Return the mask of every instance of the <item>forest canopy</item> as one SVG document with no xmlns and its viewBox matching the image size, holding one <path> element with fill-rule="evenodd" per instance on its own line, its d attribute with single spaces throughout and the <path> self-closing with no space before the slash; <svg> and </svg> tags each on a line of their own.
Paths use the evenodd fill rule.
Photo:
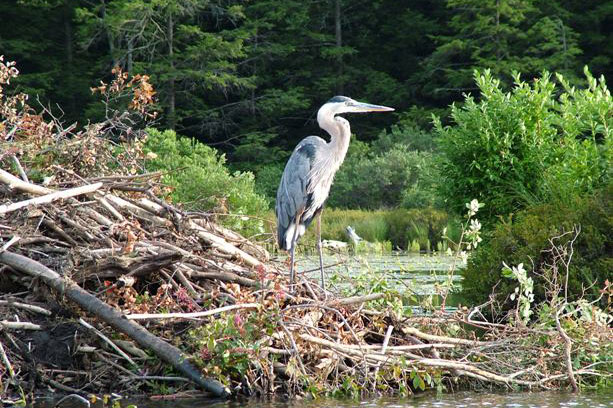
<svg viewBox="0 0 613 408">
<path fill-rule="evenodd" d="M 420 141 L 432 139 L 430 113 L 438 113 L 446 120 L 450 103 L 463 100 L 463 93 L 478 93 L 472 76 L 475 69 L 488 69 L 510 87 L 514 70 L 522 73 L 523 80 L 539 77 L 542 71 L 562 73 L 571 85 L 581 80 L 583 65 L 588 65 L 594 77 L 612 78 L 613 2 L 593 0 L 446 0 L 428 1 L 358 0 L 329 0 L 317 2 L 262 0 L 172 0 L 168 1 L 116 0 L 73 2 L 66 0 L 13 0 L 0 3 L 2 20 L 11 24 L 0 24 L 0 53 L 18 62 L 21 73 L 16 90 L 37 97 L 67 123 L 99 120 L 104 114 L 103 105 L 88 90 L 102 80 L 108 81 L 112 67 L 119 66 L 126 72 L 148 74 L 158 93 L 159 128 L 175 130 L 177 134 L 195 138 L 224 152 L 233 169 L 254 171 L 259 191 L 271 196 L 284 162 L 298 140 L 310 134 L 320 134 L 315 121 L 315 110 L 334 94 L 344 94 L 360 100 L 397 107 L 398 114 L 361 117 L 352 123 L 357 139 L 367 144 L 356 157 L 369 159 L 371 168 L 390 160 L 418 162 L 430 179 L 432 140 L 425 147 Z M 373 208 L 413 203 L 431 205 L 435 200 L 422 191 L 407 191 L 406 186 L 423 185 L 429 192 L 431 180 L 419 180 L 407 169 L 406 178 L 395 184 L 388 198 L 362 201 L 341 193 L 358 186 L 342 185 L 332 201 L 336 206 Z M 346 171 L 359 175 L 362 170 L 351 163 Z M 339 182 L 351 178 L 351 174 L 339 174 Z M 380 133 L 394 124 L 393 131 Z"/>
</svg>

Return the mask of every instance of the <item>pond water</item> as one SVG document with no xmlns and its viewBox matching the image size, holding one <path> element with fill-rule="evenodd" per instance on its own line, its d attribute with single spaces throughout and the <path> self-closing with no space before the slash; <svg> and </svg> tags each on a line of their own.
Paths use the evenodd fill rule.
<svg viewBox="0 0 613 408">
<path fill-rule="evenodd" d="M 556 408 L 560 407 L 577 408 L 600 408 L 613 407 L 613 389 L 595 393 L 587 392 L 577 395 L 561 392 L 488 393 L 466 392 L 438 395 L 428 392 L 407 398 L 390 398 L 368 399 L 359 401 L 322 399 L 317 400 L 263 401 L 254 399 L 241 401 L 186 400 L 168 401 L 121 401 L 119 406 L 124 407 L 133 404 L 140 408 L 256 408 L 323 408 L 327 407 L 344 408 L 419 408 L 445 408 L 449 407 L 466 408 L 480 407 L 493 408 Z M 73 400 L 64 402 L 61 407 L 83 407 Z M 54 405 L 49 403 L 36 404 L 36 408 L 48 408 Z"/>
<path fill-rule="evenodd" d="M 348 295 L 352 294 L 351 289 L 358 286 L 355 281 L 365 274 L 369 274 L 371 279 L 379 278 L 385 280 L 388 286 L 400 292 L 413 295 L 411 301 L 408 296 L 405 302 L 406 307 L 417 308 L 426 300 L 435 306 L 440 305 L 440 298 L 436 289 L 448 281 L 450 267 L 455 266 L 455 271 L 452 277 L 452 287 L 446 303 L 447 309 L 452 310 L 463 301 L 458 292 L 461 287 L 462 276 L 460 271 L 463 265 L 460 259 L 446 255 L 410 253 L 399 252 L 385 255 L 377 254 L 358 255 L 354 256 L 346 254 L 332 255 L 324 255 L 324 266 L 331 291 L 342 292 Z M 296 265 L 299 273 L 306 271 L 307 275 L 314 279 L 319 280 L 319 259 L 316 255 L 304 255 L 298 258 Z"/>
</svg>

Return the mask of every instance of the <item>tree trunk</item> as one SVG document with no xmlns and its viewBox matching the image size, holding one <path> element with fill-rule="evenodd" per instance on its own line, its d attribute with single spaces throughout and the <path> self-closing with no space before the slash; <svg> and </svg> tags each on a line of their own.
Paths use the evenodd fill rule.
<svg viewBox="0 0 613 408">
<path fill-rule="evenodd" d="M 72 12 L 69 0 L 67 0 L 64 3 L 63 17 L 64 39 L 66 58 L 66 78 L 69 84 L 74 84 L 75 68 L 73 64 L 74 56 L 72 26 Z M 69 96 L 69 103 L 68 107 L 73 114 L 77 109 L 76 102 L 73 92 Z"/>
<path fill-rule="evenodd" d="M 106 4 L 105 0 L 101 0 L 101 18 L 104 24 L 105 29 L 106 33 L 109 51 L 109 55 L 111 59 L 112 63 L 112 67 L 119 65 L 115 57 L 114 40 L 112 32 L 108 25 L 106 21 Z"/>
<path fill-rule="evenodd" d="M 174 24 L 173 18 L 172 11 L 169 11 L 167 25 L 168 51 L 169 60 L 170 68 L 171 73 L 168 85 L 169 90 L 168 113 L 168 127 L 174 130 L 176 126 L 176 109 L 175 105 L 176 101 L 175 89 L 174 68 L 173 38 L 174 30 L 173 24 Z"/>
<path fill-rule="evenodd" d="M 128 45 L 127 64 L 127 71 L 132 74 L 133 68 L 133 40 L 131 37 L 128 41 Z"/>
<path fill-rule="evenodd" d="M 501 60 L 500 39 L 500 0 L 496 0 L 496 32 L 495 36 L 496 40 L 496 56 L 497 62 Z"/>
<path fill-rule="evenodd" d="M 340 47 L 342 47 L 342 38 L 341 15 L 341 0 L 335 0 L 335 34 L 336 46 L 340 52 Z M 342 55 L 339 54 L 337 58 L 337 93 L 342 95 L 344 93 L 343 74 L 343 60 Z"/>
</svg>

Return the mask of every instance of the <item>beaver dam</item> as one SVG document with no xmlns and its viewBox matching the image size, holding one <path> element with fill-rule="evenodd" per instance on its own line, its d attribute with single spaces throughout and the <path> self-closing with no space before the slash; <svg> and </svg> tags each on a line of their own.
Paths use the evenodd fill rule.
<svg viewBox="0 0 613 408">
<path fill-rule="evenodd" d="M 142 187 L 157 175 L 113 176 L 84 179 L 57 168 L 61 189 L 27 182 L 4 170 L 0 171 L 0 232 L 2 237 L 0 287 L 2 400 L 13 401 L 21 396 L 50 392 L 84 394 L 112 393 L 131 395 L 170 393 L 192 396 L 203 391 L 214 396 L 322 393 L 408 393 L 428 387 L 482 387 L 494 384 L 504 387 L 559 388 L 608 374 L 598 362 L 577 367 L 572 362 L 574 350 L 610 347 L 611 329 L 586 321 L 581 330 L 590 336 L 572 340 L 563 328 L 549 331 L 527 326 L 491 323 L 481 319 L 476 308 L 424 317 L 404 317 L 386 305 L 384 293 L 372 293 L 343 299 L 322 291 L 313 280 L 301 279 L 292 295 L 287 287 L 286 265 L 272 264 L 263 249 L 220 225 L 205 214 L 189 214 L 155 196 L 150 189 Z"/>
<path fill-rule="evenodd" d="M 612 333 L 609 316 L 589 303 L 568 309 L 557 285 L 550 302 L 549 324 L 522 322 L 513 311 L 499 322 L 488 321 L 482 312 L 493 303 L 420 317 L 402 311 L 401 293 L 369 291 L 345 298 L 323 291 L 316 282 L 301 276 L 292 292 L 287 287 L 288 264 L 270 262 L 268 253 L 255 243 L 220 225 L 212 214 L 189 212 L 165 199 L 169 189 L 160 182 L 162 174 L 141 172 L 145 157 L 137 142 L 142 135 L 131 115 L 110 111 L 107 120 L 76 132 L 74 126 L 65 128 L 57 121 L 46 122 L 17 97 L 1 99 L 5 119 L 0 126 L 0 220 L 0 396 L 3 403 L 14 403 L 49 394 L 148 396 L 179 397 L 260 395 L 323 395 L 410 394 L 430 387 L 443 390 L 499 388 L 554 389 L 603 385 L 611 377 Z M 121 77 L 111 88 L 135 90 L 132 108 L 151 100 L 147 85 Z M 13 75 L 9 65 L 0 63 L 0 85 Z M 110 140 L 128 140 L 121 148 Z"/>
</svg>

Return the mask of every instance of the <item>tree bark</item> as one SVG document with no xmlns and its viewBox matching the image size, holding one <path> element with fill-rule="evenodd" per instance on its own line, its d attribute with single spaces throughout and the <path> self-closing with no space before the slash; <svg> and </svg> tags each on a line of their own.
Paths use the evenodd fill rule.
<svg viewBox="0 0 613 408">
<path fill-rule="evenodd" d="M 342 46 L 342 37 L 341 14 L 341 0 L 335 0 L 335 37 L 336 47 L 339 48 L 339 53 Z M 343 64 L 343 59 L 340 53 L 337 58 L 337 93 L 342 95 L 344 93 L 343 74 L 344 69 Z"/>
<path fill-rule="evenodd" d="M 169 11 L 167 22 L 168 53 L 171 74 L 168 85 L 169 89 L 168 114 L 168 127 L 173 130 L 176 128 L 176 103 L 174 71 L 174 58 L 173 45 L 174 23 L 172 11 Z"/>
</svg>

